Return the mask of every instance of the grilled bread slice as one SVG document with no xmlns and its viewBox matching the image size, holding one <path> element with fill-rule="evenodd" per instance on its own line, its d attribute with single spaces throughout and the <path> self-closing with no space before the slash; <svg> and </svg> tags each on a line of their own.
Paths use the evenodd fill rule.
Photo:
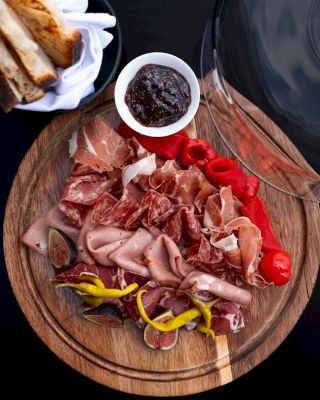
<svg viewBox="0 0 320 400">
<path fill-rule="evenodd" d="M 52 6 L 49 1 L 39 0 L 7 0 L 7 2 L 17 13 L 23 22 L 31 32 L 36 40 L 51 59 L 56 66 L 66 68 L 70 66 L 76 61 L 80 54 L 82 47 L 82 40 L 81 33 L 73 27 L 68 25 L 58 9 Z"/>
<path fill-rule="evenodd" d="M 6 46 L 1 37 L 0 38 L 0 72 L 9 80 L 14 83 L 16 87 L 23 97 L 25 102 L 29 103 L 37 100 L 43 97 L 45 93 L 42 89 L 36 86 L 27 76 L 18 60 L 15 59 Z"/>
<path fill-rule="evenodd" d="M 22 95 L 16 87 L 14 83 L 4 75 L 3 75 L 1 71 L 0 72 L 0 105 L 5 112 L 7 113 L 11 111 L 17 104 L 21 103 L 22 99 Z"/>
<path fill-rule="evenodd" d="M 8 6 L 4 0 L 0 0 L 0 32 L 14 51 L 18 57 L 33 81 L 38 86 L 45 87 L 52 82 L 58 79 L 58 74 L 50 60 L 38 44 L 33 39 L 31 34 L 21 21 L 12 8 Z"/>
</svg>

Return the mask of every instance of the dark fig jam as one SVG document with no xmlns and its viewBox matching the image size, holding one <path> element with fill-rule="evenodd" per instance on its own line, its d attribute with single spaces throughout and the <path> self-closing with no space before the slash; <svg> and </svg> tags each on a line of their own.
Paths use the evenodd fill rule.
<svg viewBox="0 0 320 400">
<path fill-rule="evenodd" d="M 165 66 L 154 64 L 147 64 L 142 67 L 131 81 L 128 86 L 125 97 L 125 101 L 131 113 L 138 122 L 145 126 L 152 127 L 161 127 L 169 125 L 179 120 L 186 113 L 191 102 L 190 86 L 184 76 L 174 69 Z"/>
</svg>

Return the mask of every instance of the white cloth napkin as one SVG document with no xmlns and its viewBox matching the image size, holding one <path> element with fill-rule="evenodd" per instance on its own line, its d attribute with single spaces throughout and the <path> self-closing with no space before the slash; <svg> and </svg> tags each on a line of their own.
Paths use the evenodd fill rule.
<svg viewBox="0 0 320 400">
<path fill-rule="evenodd" d="M 113 35 L 103 29 L 114 27 L 116 23 L 115 17 L 105 13 L 85 13 L 88 6 L 88 0 L 51 0 L 51 4 L 55 5 L 62 13 L 65 18 L 71 25 L 76 27 L 82 33 L 83 49 L 80 58 L 74 65 L 66 69 L 58 68 L 59 79 L 50 87 L 43 98 L 32 103 L 17 106 L 17 108 L 24 110 L 46 112 L 61 109 L 73 109 L 77 107 L 83 97 L 94 92 L 94 88 L 93 83 L 97 77 L 101 66 L 103 54 L 103 49 L 113 40 Z"/>
</svg>

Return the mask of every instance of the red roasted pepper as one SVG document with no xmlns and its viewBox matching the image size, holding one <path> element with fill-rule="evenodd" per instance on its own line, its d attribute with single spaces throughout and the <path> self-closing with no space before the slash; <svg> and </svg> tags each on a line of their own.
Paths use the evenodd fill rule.
<svg viewBox="0 0 320 400">
<path fill-rule="evenodd" d="M 254 224 L 260 229 L 262 238 L 262 250 L 267 253 L 272 250 L 282 250 L 281 246 L 276 238 L 274 231 L 271 225 L 265 205 L 261 198 L 257 197 L 256 199 L 246 206 L 239 208 L 242 215 L 249 218 L 253 224 Z"/>
<path fill-rule="evenodd" d="M 127 139 L 133 137 L 135 137 L 144 148 L 149 151 L 156 154 L 161 157 L 165 159 L 170 159 L 174 160 L 178 158 L 180 154 L 183 143 L 187 136 L 186 131 L 182 130 L 172 135 L 164 137 L 151 137 L 142 135 L 135 131 L 123 122 L 119 126 L 118 131 L 123 137 Z"/>
<path fill-rule="evenodd" d="M 201 139 L 186 139 L 183 144 L 180 156 L 180 161 L 183 166 L 195 165 L 202 170 L 204 170 L 207 163 L 211 160 L 215 159 L 217 156 L 216 152 L 211 148 L 209 143 L 205 140 Z"/>
<path fill-rule="evenodd" d="M 246 177 L 241 169 L 237 167 L 236 161 L 226 157 L 218 157 L 208 162 L 206 166 L 205 172 L 207 177 L 211 183 L 217 186 L 226 186 L 230 185 L 235 196 L 236 196 L 240 199 L 245 191 L 246 181 Z"/>
<path fill-rule="evenodd" d="M 258 192 L 260 182 L 258 178 L 255 176 L 247 176 L 246 179 L 246 183 L 244 192 L 240 200 L 244 205 L 248 205 L 250 203 L 255 200 L 257 192 Z"/>
<path fill-rule="evenodd" d="M 267 282 L 273 282 L 276 286 L 281 286 L 289 282 L 291 275 L 291 271 L 292 263 L 288 253 L 282 250 L 273 250 L 266 254 L 262 259 L 259 265 L 261 274 Z"/>
</svg>

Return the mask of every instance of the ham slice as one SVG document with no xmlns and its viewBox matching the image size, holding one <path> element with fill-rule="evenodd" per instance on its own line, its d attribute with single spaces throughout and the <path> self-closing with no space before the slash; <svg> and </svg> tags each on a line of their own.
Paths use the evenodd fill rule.
<svg viewBox="0 0 320 400">
<path fill-rule="evenodd" d="M 89 210 L 87 214 L 82 227 L 79 234 L 76 244 L 78 252 L 77 258 L 76 261 L 80 263 L 81 262 L 85 263 L 89 265 L 93 265 L 95 264 L 95 260 L 94 259 L 91 255 L 87 247 L 86 240 L 87 235 L 89 231 L 93 230 L 97 225 L 96 223 L 92 221 L 91 215 L 93 210 Z"/>
<path fill-rule="evenodd" d="M 118 228 L 105 226 L 100 226 L 91 230 L 87 233 L 86 240 L 86 244 L 89 251 L 94 260 L 101 265 L 106 266 L 114 266 L 115 264 L 110 260 L 109 255 L 123 244 L 125 243 L 125 241 L 133 235 L 133 232 L 123 230 Z"/>
<path fill-rule="evenodd" d="M 190 290 L 194 293 L 201 291 L 207 291 L 220 298 L 234 302 L 238 303 L 245 306 L 249 304 L 251 300 L 251 296 L 250 292 L 235 286 L 212 275 L 207 274 L 200 271 L 193 271 L 184 279 L 179 288 L 181 290 Z"/>
<path fill-rule="evenodd" d="M 154 153 L 137 161 L 136 162 L 125 167 L 122 172 L 122 183 L 123 187 L 126 187 L 128 183 L 132 181 L 136 182 L 140 176 L 150 176 L 156 169 L 156 154 Z"/>
<path fill-rule="evenodd" d="M 99 172 L 109 171 L 113 169 L 122 167 L 130 155 L 130 150 L 125 140 L 100 116 L 96 116 L 96 117 L 72 136 L 69 149 L 70 155 L 77 163 L 83 164 Z"/>
<path fill-rule="evenodd" d="M 142 264 L 142 260 L 143 252 L 147 245 L 153 240 L 153 236 L 145 229 L 139 228 L 131 237 L 127 239 L 125 243 L 116 250 L 109 255 L 109 259 L 122 268 L 129 271 L 146 277 L 150 276 L 148 268 Z"/>
<path fill-rule="evenodd" d="M 79 230 L 74 226 L 70 225 L 65 216 L 56 204 L 51 209 L 36 219 L 34 223 L 33 223 L 22 237 L 21 240 L 24 244 L 39 254 L 46 256 L 48 255 L 48 230 L 50 226 L 61 231 L 69 237 L 75 242 L 76 242 L 79 235 Z"/>
<path fill-rule="evenodd" d="M 145 261 L 148 265 L 149 271 L 152 279 L 160 285 L 176 287 L 180 285 L 182 279 L 190 273 L 194 268 L 184 260 L 179 249 L 171 238 L 165 235 L 161 235 L 148 244 L 144 251 Z"/>
</svg>

